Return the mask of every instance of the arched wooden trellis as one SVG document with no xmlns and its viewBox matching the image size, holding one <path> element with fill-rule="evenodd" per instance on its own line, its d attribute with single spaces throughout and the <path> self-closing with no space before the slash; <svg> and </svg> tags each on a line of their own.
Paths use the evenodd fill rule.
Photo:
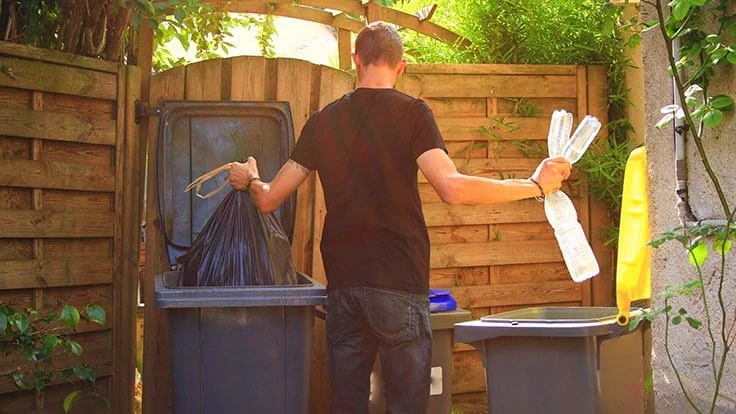
<svg viewBox="0 0 736 414">
<path fill-rule="evenodd" d="M 274 1 L 260 0 L 246 0 L 234 1 L 212 0 L 207 2 L 230 12 L 268 14 L 296 18 L 332 26 L 338 30 L 338 45 L 340 69 L 349 69 L 351 65 L 350 57 L 351 51 L 350 34 L 359 32 L 368 22 L 383 21 L 413 30 L 441 41 L 465 47 L 470 43 L 457 34 L 441 26 L 429 21 L 436 9 L 436 4 L 427 7 L 414 14 L 407 13 L 381 5 L 372 0 L 364 2 L 360 0 L 278 0 Z"/>
<path fill-rule="evenodd" d="M 448 29 L 430 21 L 437 7 L 436 3 L 412 14 L 381 5 L 372 0 L 277 0 L 273 1 L 263 0 L 207 0 L 204 1 L 225 11 L 237 13 L 269 14 L 277 16 L 288 17 L 309 21 L 331 26 L 337 29 L 339 68 L 348 70 L 352 67 L 351 54 L 351 35 L 358 32 L 369 23 L 376 21 L 383 21 L 394 24 L 402 28 L 409 29 L 443 42 L 455 45 L 462 48 L 469 46 L 470 42 L 466 39 Z M 141 67 L 144 74 L 151 67 L 153 34 L 151 28 L 144 24 L 139 31 L 138 47 L 132 55 L 131 62 Z M 143 78 L 144 93 L 147 88 L 148 80 Z"/>
</svg>

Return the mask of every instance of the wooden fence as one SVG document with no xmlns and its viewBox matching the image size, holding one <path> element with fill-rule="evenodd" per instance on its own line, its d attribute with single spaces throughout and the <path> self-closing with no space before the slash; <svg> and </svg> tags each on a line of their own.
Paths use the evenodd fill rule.
<svg viewBox="0 0 736 414">
<path fill-rule="evenodd" d="M 441 202 L 424 178 L 420 176 L 420 189 L 431 239 L 431 286 L 451 288 L 460 305 L 477 316 L 532 305 L 613 305 L 612 251 L 601 244 L 600 231 L 607 222 L 607 210 L 585 196 L 585 186 L 572 184 L 564 189 L 573 196 L 584 228 L 591 239 L 603 273 L 592 281 L 576 284 L 569 279 L 550 226 L 546 222 L 542 205 L 533 200 L 490 206 L 448 206 Z M 528 177 L 546 152 L 546 135 L 552 110 L 562 108 L 574 113 L 576 120 L 589 113 L 606 122 L 605 69 L 600 67 L 562 66 L 456 65 L 410 65 L 396 88 L 426 100 L 434 112 L 452 158 L 463 172 L 490 177 Z M 208 61 L 174 69 L 152 77 L 149 100 L 152 106 L 164 100 L 243 100 L 289 101 L 297 135 L 310 113 L 352 89 L 354 79 L 349 73 L 297 60 L 241 57 Z M 312 177 L 298 191 L 297 216 L 292 250 L 299 270 L 326 283 L 319 247 L 325 210 L 320 181 Z M 165 317 L 152 306 L 145 307 L 144 406 L 146 413 L 169 413 L 168 342 Z M 485 375 L 479 354 L 467 345 L 455 344 L 453 387 L 455 405 L 470 407 L 484 405 Z M 310 404 L 313 414 L 326 413 L 329 395 L 323 321 L 315 322 Z M 148 196 L 145 297 L 153 297 L 153 276 L 167 268 L 161 240 L 151 177 Z M 148 130 L 149 154 L 156 152 L 156 122 L 151 121 Z"/>
<path fill-rule="evenodd" d="M 140 88 L 140 72 L 135 67 L 0 42 L 0 61 L 13 70 L 16 79 L 0 74 L 0 300 L 17 310 L 32 307 L 44 312 L 59 311 L 62 305 L 71 304 L 81 309 L 92 302 L 101 305 L 108 313 L 105 327 L 81 325 L 75 338 L 84 348 L 82 359 L 97 372 L 96 390 L 111 400 L 114 412 L 131 412 L 133 399 L 135 342 L 134 330 L 140 225 L 142 154 L 133 114 L 134 102 Z M 34 392 L 18 392 L 8 375 L 0 378 L 0 413 L 36 412 Z M 58 378 L 43 395 L 46 412 L 62 412 L 62 400 L 67 393 L 81 387 Z M 13 368 L 20 360 L 0 357 L 0 373 Z M 96 402 L 91 402 L 85 412 L 100 412 Z"/>
</svg>

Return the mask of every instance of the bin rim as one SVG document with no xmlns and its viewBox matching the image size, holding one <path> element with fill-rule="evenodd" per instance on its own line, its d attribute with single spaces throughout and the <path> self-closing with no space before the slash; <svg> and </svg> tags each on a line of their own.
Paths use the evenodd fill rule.
<svg viewBox="0 0 736 414">
<path fill-rule="evenodd" d="M 307 283 L 289 285 L 281 285 L 221 286 L 185 287 L 172 283 L 166 283 L 167 278 L 177 280 L 181 275 L 181 271 L 169 271 L 155 276 L 154 287 L 155 305 L 159 308 L 200 308 L 233 307 L 293 306 L 314 306 L 326 303 L 326 290 L 325 286 L 308 276 L 298 272 L 297 277 Z"/>
</svg>

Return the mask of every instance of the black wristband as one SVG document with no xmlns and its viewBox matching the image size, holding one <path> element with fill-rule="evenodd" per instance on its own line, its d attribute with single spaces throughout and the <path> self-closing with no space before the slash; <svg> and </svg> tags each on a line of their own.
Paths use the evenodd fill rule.
<svg viewBox="0 0 736 414">
<path fill-rule="evenodd" d="M 543 201 L 545 197 L 545 193 L 540 183 L 533 178 L 529 178 L 530 181 L 535 184 L 540 191 L 540 196 L 535 196 L 534 198 L 541 202 Z"/>
<path fill-rule="evenodd" d="M 248 180 L 248 181 L 245 188 L 246 191 L 250 191 L 249 190 L 253 181 L 258 180 L 260 180 L 260 177 L 253 177 Z"/>
</svg>

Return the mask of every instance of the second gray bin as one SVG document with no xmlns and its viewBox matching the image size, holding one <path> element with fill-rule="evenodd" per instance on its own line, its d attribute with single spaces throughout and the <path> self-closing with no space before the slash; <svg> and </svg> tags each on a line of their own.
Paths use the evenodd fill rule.
<svg viewBox="0 0 736 414">
<path fill-rule="evenodd" d="M 172 412 L 178 414 L 224 414 L 233 413 L 306 414 L 308 410 L 311 339 L 316 305 L 326 303 L 326 287 L 306 276 L 299 274 L 299 284 L 279 286 L 205 287 L 180 287 L 180 272 L 167 272 L 155 277 L 155 301 L 157 307 L 165 309 L 170 324 L 172 400 Z"/>
<path fill-rule="evenodd" d="M 484 317 L 479 320 L 455 324 L 455 340 L 470 344 L 480 351 L 485 366 L 489 412 L 493 414 L 519 413 L 532 414 L 622 414 L 643 413 L 643 336 L 641 327 L 633 332 L 616 324 L 617 308 L 603 307 L 537 307 L 517 310 Z M 632 315 L 642 311 L 632 309 Z"/>
</svg>

